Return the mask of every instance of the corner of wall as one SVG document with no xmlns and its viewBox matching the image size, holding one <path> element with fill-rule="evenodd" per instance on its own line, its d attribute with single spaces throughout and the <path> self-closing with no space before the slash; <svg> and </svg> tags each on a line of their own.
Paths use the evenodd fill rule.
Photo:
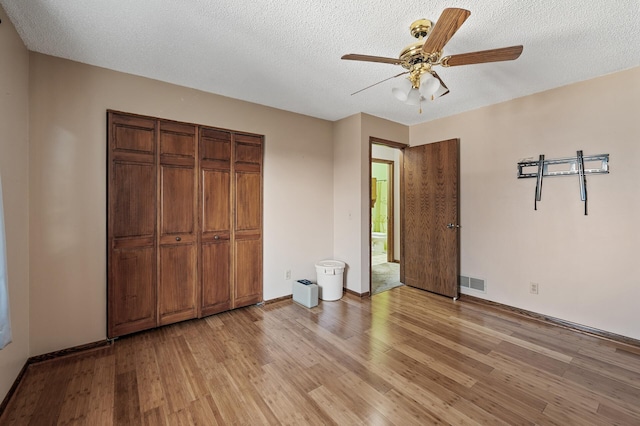
<svg viewBox="0 0 640 426">
<path fill-rule="evenodd" d="M 0 128 L 4 129 L 0 142 L 0 170 L 2 174 L 4 213 L 6 237 L 9 296 L 13 342 L 0 351 L 0 400 L 5 397 L 28 358 L 30 349 L 29 320 L 29 128 L 28 91 L 29 55 L 25 46 L 3 8 L 0 6 L 0 14 L 2 33 L 0 40 L 0 118 Z"/>
</svg>

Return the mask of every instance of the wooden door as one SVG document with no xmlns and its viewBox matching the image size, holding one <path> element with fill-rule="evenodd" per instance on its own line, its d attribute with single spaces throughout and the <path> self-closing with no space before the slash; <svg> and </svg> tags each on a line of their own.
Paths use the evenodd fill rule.
<svg viewBox="0 0 640 426">
<path fill-rule="evenodd" d="M 231 218 L 232 214 L 231 203 L 231 132 L 216 129 L 200 128 L 200 173 L 199 184 L 201 225 L 200 238 L 201 303 L 200 316 L 206 316 L 231 309 Z"/>
<path fill-rule="evenodd" d="M 108 112 L 108 211 L 107 236 L 108 240 L 107 269 L 108 278 L 107 335 L 113 337 L 154 327 L 157 321 L 156 310 L 157 293 L 156 288 L 156 172 L 155 156 L 156 121 L 151 119 Z"/>
<path fill-rule="evenodd" d="M 458 298 L 459 248 L 458 215 L 459 139 L 453 139 L 404 149 L 403 162 L 403 253 L 401 265 L 405 284 L 454 298 Z"/>
<path fill-rule="evenodd" d="M 263 154 L 262 137 L 252 135 L 234 134 L 234 145 L 233 160 L 234 178 L 233 189 L 235 210 L 234 223 L 234 266 L 233 307 L 235 308 L 257 303 L 262 301 L 262 164 Z"/>
<path fill-rule="evenodd" d="M 161 121 L 159 136 L 159 213 L 158 217 L 159 229 L 159 245 L 158 298 L 159 324 L 167 324 L 197 317 L 197 186 L 196 163 L 196 126 L 166 121 Z"/>
</svg>

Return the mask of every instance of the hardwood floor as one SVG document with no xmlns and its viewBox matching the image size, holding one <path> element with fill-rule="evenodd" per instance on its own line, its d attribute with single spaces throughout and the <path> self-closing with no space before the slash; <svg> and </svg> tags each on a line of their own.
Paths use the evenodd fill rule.
<svg viewBox="0 0 640 426">
<path fill-rule="evenodd" d="M 400 287 L 363 300 L 346 294 L 340 302 L 324 302 L 310 310 L 286 300 L 261 307 L 254 306 L 153 330 L 117 340 L 114 345 L 79 356 L 31 365 L 0 421 L 1 425 L 131 424 L 136 425 L 308 424 L 425 425 L 433 424 L 578 425 L 640 425 L 640 348 L 623 345 L 474 304 L 449 299 L 408 287 Z"/>
</svg>

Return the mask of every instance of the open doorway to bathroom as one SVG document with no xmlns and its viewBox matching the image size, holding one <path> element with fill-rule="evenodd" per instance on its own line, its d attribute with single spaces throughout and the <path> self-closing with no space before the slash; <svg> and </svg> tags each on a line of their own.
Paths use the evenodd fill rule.
<svg viewBox="0 0 640 426">
<path fill-rule="evenodd" d="M 371 161 L 371 186 L 372 190 L 371 197 L 371 221 L 372 227 L 371 231 L 372 263 L 381 264 L 379 263 L 394 262 L 394 231 L 393 227 L 394 221 L 394 161 L 385 159 L 373 158 Z"/>
<path fill-rule="evenodd" d="M 400 278 L 400 228 L 399 224 L 400 212 L 400 168 L 401 150 L 396 146 L 390 146 L 372 141 L 371 146 L 370 168 L 371 172 L 371 234 L 370 238 L 371 254 L 371 294 L 373 295 L 401 285 Z"/>
</svg>

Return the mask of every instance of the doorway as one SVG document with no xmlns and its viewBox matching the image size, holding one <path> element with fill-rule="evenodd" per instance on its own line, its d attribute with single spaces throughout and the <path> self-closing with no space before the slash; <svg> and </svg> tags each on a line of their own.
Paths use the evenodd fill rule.
<svg viewBox="0 0 640 426">
<path fill-rule="evenodd" d="M 370 167 L 370 176 L 371 180 L 370 191 L 370 263 L 371 267 L 370 274 L 370 289 L 372 295 L 380 293 L 402 285 L 400 278 L 400 258 L 401 254 L 400 233 L 400 163 L 402 154 L 401 147 L 406 146 L 394 143 L 390 146 L 388 141 L 380 141 L 372 139 L 371 144 Z"/>
</svg>

